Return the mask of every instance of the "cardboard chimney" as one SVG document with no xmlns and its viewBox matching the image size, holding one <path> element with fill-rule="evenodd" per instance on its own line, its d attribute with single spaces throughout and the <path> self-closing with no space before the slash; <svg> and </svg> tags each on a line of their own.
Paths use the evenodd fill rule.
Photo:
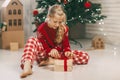
<svg viewBox="0 0 120 80">
<path fill-rule="evenodd" d="M 18 47 L 21 48 L 25 47 L 24 46 L 24 37 L 23 22 L 23 4 L 18 0 L 5 0 L 5 1 L 2 6 L 1 11 L 2 18 L 2 22 L 5 22 L 7 26 L 6 27 L 6 31 L 2 32 L 1 31 L 0 38 L 0 47 L 4 49 L 10 49 L 10 43 L 15 42 L 19 43 L 18 44 Z"/>
</svg>

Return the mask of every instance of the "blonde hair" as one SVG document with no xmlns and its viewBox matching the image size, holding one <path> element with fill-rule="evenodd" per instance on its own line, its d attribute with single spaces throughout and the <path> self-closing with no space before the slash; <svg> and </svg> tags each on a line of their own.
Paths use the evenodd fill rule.
<svg viewBox="0 0 120 80">
<path fill-rule="evenodd" d="M 55 13 L 56 14 L 61 17 L 63 17 L 63 21 L 61 25 L 58 27 L 56 35 L 55 42 L 58 44 L 62 42 L 65 31 L 65 25 L 64 25 L 66 22 L 66 15 L 62 6 L 57 4 L 54 5 L 49 8 L 49 10 L 47 16 L 52 17 L 54 17 Z"/>
</svg>

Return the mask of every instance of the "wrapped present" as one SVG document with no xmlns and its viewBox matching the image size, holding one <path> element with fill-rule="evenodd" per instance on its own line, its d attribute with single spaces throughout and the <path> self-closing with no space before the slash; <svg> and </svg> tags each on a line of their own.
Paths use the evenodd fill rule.
<svg viewBox="0 0 120 80">
<path fill-rule="evenodd" d="M 10 42 L 10 50 L 13 51 L 17 51 L 19 47 L 18 42 Z"/>
<path fill-rule="evenodd" d="M 72 71 L 73 67 L 73 59 L 58 59 L 54 61 L 54 71 Z"/>
</svg>

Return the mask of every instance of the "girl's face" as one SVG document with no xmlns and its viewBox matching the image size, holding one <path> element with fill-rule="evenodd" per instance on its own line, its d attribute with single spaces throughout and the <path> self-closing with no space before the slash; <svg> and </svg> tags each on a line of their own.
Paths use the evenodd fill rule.
<svg viewBox="0 0 120 80">
<path fill-rule="evenodd" d="M 56 29 L 61 25 L 63 25 L 61 24 L 65 21 L 64 20 L 63 16 L 58 16 L 60 15 L 55 14 L 54 17 L 50 17 L 50 20 L 48 24 L 49 26 L 50 27 L 54 29 Z"/>
</svg>

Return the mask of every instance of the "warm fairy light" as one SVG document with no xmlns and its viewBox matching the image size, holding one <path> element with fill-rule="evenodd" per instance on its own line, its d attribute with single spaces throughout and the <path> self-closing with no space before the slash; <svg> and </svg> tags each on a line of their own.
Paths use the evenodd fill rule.
<svg viewBox="0 0 120 80">
<path fill-rule="evenodd" d="M 101 22 L 98 23 L 101 25 Z"/>
<path fill-rule="evenodd" d="M 108 35 L 105 33 L 103 25 L 104 23 L 103 19 L 101 19 L 99 23 L 97 24 L 99 24 L 101 28 L 99 29 L 103 35 L 104 36 Z"/>
<path fill-rule="evenodd" d="M 102 34 L 105 36 L 106 36 L 106 33 Z"/>
<path fill-rule="evenodd" d="M 81 2 L 81 0 L 78 0 L 78 2 Z"/>
<path fill-rule="evenodd" d="M 91 23 L 91 21 L 88 22 Z"/>
<path fill-rule="evenodd" d="M 103 21 L 103 19 L 99 20 L 102 21 Z"/>
<path fill-rule="evenodd" d="M 100 23 L 103 24 L 104 24 L 104 22 Z"/>
<path fill-rule="evenodd" d="M 72 17 L 72 20 L 74 20 L 74 17 Z"/>
<path fill-rule="evenodd" d="M 44 15 L 43 19 L 47 18 L 45 17 Z"/>
<path fill-rule="evenodd" d="M 101 28 L 100 31 L 103 31 L 103 28 Z"/>
</svg>

